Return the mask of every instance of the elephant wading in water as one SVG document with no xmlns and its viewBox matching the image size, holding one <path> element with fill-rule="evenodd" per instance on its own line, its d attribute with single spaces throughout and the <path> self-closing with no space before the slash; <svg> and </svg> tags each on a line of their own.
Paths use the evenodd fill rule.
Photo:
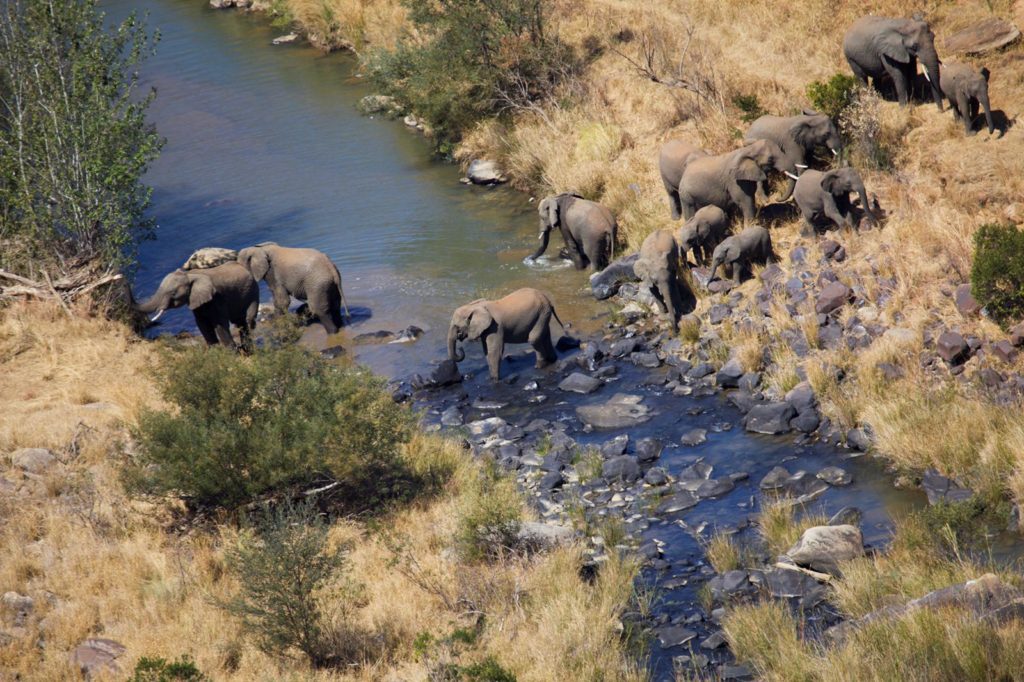
<svg viewBox="0 0 1024 682">
<path fill-rule="evenodd" d="M 837 128 L 829 117 L 811 110 L 805 110 L 802 115 L 785 117 L 775 116 L 763 116 L 754 121 L 744 138 L 744 142 L 748 144 L 758 140 L 769 140 L 777 144 L 782 151 L 787 166 L 795 167 L 798 175 L 801 170 L 806 170 L 816 148 L 825 147 L 835 156 L 839 156 L 841 149 L 841 139 Z M 787 201 L 791 196 L 796 183 L 796 178 L 790 175 L 787 187 L 778 201 Z"/>
<path fill-rule="evenodd" d="M 702 265 L 707 263 L 715 246 L 728 236 L 730 222 L 726 213 L 716 206 L 705 206 L 696 212 L 692 218 L 682 225 L 676 236 L 679 250 L 679 259 L 687 265 L 687 253 L 692 250 L 696 264 Z"/>
<path fill-rule="evenodd" d="M 988 94 L 989 69 L 983 67 L 978 71 L 969 65 L 961 63 L 943 64 L 940 77 L 941 92 L 949 101 L 955 120 L 962 120 L 966 135 L 974 135 L 973 123 L 978 114 L 979 106 L 983 109 L 990 136 L 995 130 Z"/>
<path fill-rule="evenodd" d="M 568 254 L 576 269 L 585 269 L 589 263 L 597 271 L 602 270 L 614 256 L 614 247 L 617 236 L 617 222 L 609 210 L 599 204 L 570 193 L 564 193 L 544 198 L 538 206 L 541 245 L 529 259 L 539 258 L 547 249 L 552 229 L 558 228 L 562 235 Z"/>
<path fill-rule="evenodd" d="M 929 81 L 934 101 L 941 112 L 943 108 L 940 87 L 940 61 L 934 45 L 934 36 L 927 22 L 917 16 L 913 19 L 876 17 L 868 16 L 855 21 L 845 35 L 843 45 L 844 55 L 855 76 L 867 86 L 869 77 L 874 81 L 876 89 L 880 80 L 888 77 L 893 82 L 900 105 L 907 105 L 917 73 L 917 61 L 921 61 L 925 77 Z"/>
<path fill-rule="evenodd" d="M 648 236 L 642 244 L 639 257 L 634 265 L 634 271 L 651 293 L 662 312 L 669 315 L 673 331 L 678 333 L 679 316 L 683 314 L 684 298 L 689 302 L 692 311 L 693 296 L 679 276 L 678 246 L 671 229 L 661 229 Z"/>
<path fill-rule="evenodd" d="M 843 168 L 824 172 L 809 170 L 804 173 L 797 182 L 794 197 L 804 220 L 804 236 L 814 235 L 816 230 L 829 220 L 839 227 L 855 229 L 852 205 L 849 195 L 852 191 L 859 194 L 865 217 L 869 222 L 877 222 L 872 212 L 861 176 L 857 171 L 851 168 Z"/>
<path fill-rule="evenodd" d="M 272 242 L 265 242 L 255 246 L 243 249 L 238 253 L 238 260 L 252 275 L 257 281 L 265 280 L 271 291 L 275 308 L 280 313 L 287 312 L 291 297 L 307 302 L 310 312 L 316 316 L 329 334 L 335 334 L 344 322 L 340 311 L 344 306 L 345 316 L 350 318 L 342 287 L 341 277 L 337 268 L 326 255 L 315 249 L 282 247 Z"/>
<path fill-rule="evenodd" d="M 447 338 L 449 358 L 454 362 L 461 362 L 465 356 L 464 350 L 457 344 L 470 340 L 480 339 L 488 364 L 490 377 L 495 380 L 500 379 L 500 365 L 506 343 L 530 343 L 536 351 L 536 367 L 541 368 L 557 360 L 550 324 L 552 319 L 562 325 L 550 300 L 544 293 L 532 288 L 522 288 L 498 300 L 478 299 L 456 309 L 452 316 Z"/>
<path fill-rule="evenodd" d="M 672 140 L 665 143 L 661 148 L 659 155 L 659 170 L 664 186 L 669 198 L 671 216 L 674 221 L 682 218 L 682 207 L 680 202 L 679 185 L 683 174 L 689 162 L 694 159 L 708 156 L 707 152 L 691 144 L 678 140 Z"/>
<path fill-rule="evenodd" d="M 683 215 L 689 221 L 700 207 L 714 205 L 727 212 L 734 208 L 739 208 L 745 222 L 753 221 L 756 213 L 755 194 L 759 184 L 767 180 L 769 171 L 781 171 L 795 178 L 795 165 L 783 153 L 777 144 L 768 140 L 758 140 L 737 150 L 719 155 L 693 158 L 688 163 L 680 181 L 679 192 Z"/>
<path fill-rule="evenodd" d="M 155 313 L 154 322 L 166 310 L 187 305 L 192 311 L 199 329 L 207 344 L 212 345 L 219 343 L 231 348 L 236 347 L 230 328 L 231 323 L 238 327 L 243 346 L 250 343 L 250 331 L 255 327 L 259 301 L 259 286 L 248 271 L 239 264 L 232 262 L 206 269 L 176 270 L 165 277 L 156 292 L 146 301 L 135 306 L 137 310 L 145 314 Z"/>
<path fill-rule="evenodd" d="M 749 274 L 751 263 L 766 264 L 775 260 L 770 236 L 768 230 L 758 225 L 751 225 L 738 234 L 727 238 L 715 248 L 712 260 L 712 268 L 708 279 L 708 283 L 714 280 L 719 267 L 723 267 L 732 277 L 734 283 L 738 285 L 741 281 L 744 273 Z"/>
</svg>

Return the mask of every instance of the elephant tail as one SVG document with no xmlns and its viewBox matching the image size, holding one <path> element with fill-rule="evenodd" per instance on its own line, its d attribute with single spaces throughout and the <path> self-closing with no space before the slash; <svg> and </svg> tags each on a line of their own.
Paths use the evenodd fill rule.
<svg viewBox="0 0 1024 682">
<path fill-rule="evenodd" d="M 346 300 L 342 284 L 342 280 L 339 269 L 334 265 L 334 279 L 337 289 L 340 303 L 344 310 L 346 320 L 351 321 L 351 315 L 347 305 L 347 300 Z"/>
</svg>

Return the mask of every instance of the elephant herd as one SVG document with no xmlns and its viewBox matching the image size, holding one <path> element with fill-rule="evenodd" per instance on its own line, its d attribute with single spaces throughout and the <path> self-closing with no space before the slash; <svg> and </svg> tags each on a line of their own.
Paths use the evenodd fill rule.
<svg viewBox="0 0 1024 682">
<path fill-rule="evenodd" d="M 658 164 L 673 220 L 685 220 L 678 230 L 660 229 L 647 237 L 632 262 L 631 274 L 642 281 L 674 328 L 694 297 L 682 275 L 692 253 L 695 264 L 710 266 L 709 286 L 721 268 L 738 284 L 752 264 L 765 264 L 775 259 L 769 230 L 753 223 L 758 214 L 757 196 L 767 198 L 771 174 L 783 174 L 788 180 L 776 202 L 794 201 L 802 218 L 805 237 L 831 225 L 856 230 L 861 222 L 877 223 L 881 212 L 876 198 L 870 202 L 860 173 L 842 163 L 842 140 L 834 120 L 811 109 L 792 116 L 762 116 L 749 125 L 740 148 L 716 155 L 682 140 L 667 141 L 660 150 Z M 160 314 L 166 309 L 188 305 L 207 344 L 233 345 L 229 324 L 238 326 L 244 343 L 254 325 L 258 304 L 258 281 L 266 280 L 278 312 L 286 311 L 291 297 L 304 301 L 330 334 L 336 332 L 348 314 L 338 269 L 324 253 L 311 249 L 288 248 L 267 242 L 240 251 L 235 261 L 198 269 L 180 269 L 166 276 L 154 296 L 136 307 L 142 312 Z M 942 64 L 935 49 L 934 34 L 922 17 L 909 18 L 864 17 L 853 23 L 843 39 L 843 53 L 853 73 L 864 85 L 894 89 L 899 105 L 907 105 L 915 89 L 920 60 L 932 98 L 941 112 L 943 97 L 970 136 L 979 107 L 983 109 L 990 134 L 995 130 L 988 95 L 989 71 L 964 64 Z M 505 343 L 530 343 L 536 351 L 538 368 L 554 361 L 558 316 L 550 299 L 537 289 L 522 288 L 498 300 L 477 300 L 455 309 L 447 335 L 449 360 L 459 362 L 466 356 L 459 343 L 480 339 L 491 377 L 498 380 Z M 548 248 L 551 231 L 557 228 L 565 245 L 564 253 L 577 269 L 604 270 L 615 258 L 618 224 L 609 209 L 572 192 L 547 197 L 538 204 L 541 244 L 529 260 L 539 258 Z M 745 229 L 731 235 L 732 219 L 741 219 Z M 851 194 L 858 196 L 861 208 L 855 210 Z M 609 271 L 624 268 L 625 258 Z"/>
</svg>

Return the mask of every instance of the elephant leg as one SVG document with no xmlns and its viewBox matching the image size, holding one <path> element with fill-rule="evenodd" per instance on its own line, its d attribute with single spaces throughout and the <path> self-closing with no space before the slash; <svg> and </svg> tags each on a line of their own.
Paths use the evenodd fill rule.
<svg viewBox="0 0 1024 682">
<path fill-rule="evenodd" d="M 965 93 L 957 93 L 957 107 L 960 111 L 960 115 L 963 120 L 965 134 L 969 136 L 973 134 L 973 122 L 976 112 L 970 100 Z"/>
<path fill-rule="evenodd" d="M 557 358 L 552 341 L 549 320 L 546 320 L 542 317 L 531 331 L 528 338 L 529 342 L 536 352 L 536 358 L 535 367 L 539 369 L 544 367 L 554 362 Z"/>
<path fill-rule="evenodd" d="M 868 76 L 866 72 L 856 63 L 848 59 L 847 61 L 854 75 L 864 86 L 868 86 Z"/>
<path fill-rule="evenodd" d="M 753 222 L 756 216 L 756 209 L 754 197 L 743 193 L 736 200 L 742 213 L 744 220 L 744 222 L 748 224 Z"/>
<path fill-rule="evenodd" d="M 204 317 L 196 316 L 196 324 L 207 345 L 218 345 L 218 337 L 214 330 L 214 325 Z"/>
<path fill-rule="evenodd" d="M 907 74 L 898 66 L 890 62 L 887 58 L 883 57 L 882 62 L 887 73 L 892 80 L 895 87 L 898 101 L 901 106 L 907 105 L 909 101 L 909 86 Z"/>
<path fill-rule="evenodd" d="M 740 261 L 735 262 L 731 266 L 733 284 L 737 285 L 741 284 L 743 271 L 745 268 L 745 261 Z"/>
<path fill-rule="evenodd" d="M 290 295 L 284 287 L 279 284 L 271 286 L 271 290 L 274 306 L 278 313 L 284 313 L 288 310 L 291 299 Z"/>
<path fill-rule="evenodd" d="M 214 330 L 216 335 L 220 343 L 226 347 L 232 349 L 236 349 L 236 345 L 231 333 L 229 323 L 225 320 L 215 323 Z"/>
<path fill-rule="evenodd" d="M 239 330 L 240 348 L 246 353 L 251 352 L 253 348 L 253 342 L 249 327 L 244 319 L 234 323 Z"/>
<path fill-rule="evenodd" d="M 803 227 L 802 225 L 801 235 L 805 237 L 813 237 L 816 233 L 816 227 L 814 221 L 814 213 L 802 212 Z"/>
<path fill-rule="evenodd" d="M 491 335 L 485 343 L 487 360 L 490 376 L 494 380 L 500 379 L 500 366 L 503 355 L 504 343 L 502 335 L 498 332 Z"/>
<path fill-rule="evenodd" d="M 688 220 L 692 219 L 697 210 L 695 202 L 688 198 L 684 198 L 680 194 L 682 215 L 683 219 Z"/>
<path fill-rule="evenodd" d="M 667 289 L 666 304 L 667 312 L 670 318 L 670 322 L 674 333 L 678 333 L 679 329 L 679 316 L 681 309 L 678 282 L 675 274 L 673 273 L 667 279 L 663 287 Z"/>
<path fill-rule="evenodd" d="M 672 186 L 669 182 L 662 180 L 669 199 L 670 209 L 671 216 L 673 220 L 679 220 L 682 214 L 682 208 L 679 193 L 677 188 Z"/>
<path fill-rule="evenodd" d="M 659 285 L 652 282 L 647 287 L 658 305 L 659 310 L 664 314 L 668 312 L 668 308 L 665 299 L 665 292 L 661 291 Z"/>
</svg>

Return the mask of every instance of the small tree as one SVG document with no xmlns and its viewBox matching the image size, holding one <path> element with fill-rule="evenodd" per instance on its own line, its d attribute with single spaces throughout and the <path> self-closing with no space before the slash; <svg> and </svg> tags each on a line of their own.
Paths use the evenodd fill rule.
<svg viewBox="0 0 1024 682">
<path fill-rule="evenodd" d="M 841 73 L 836 73 L 826 81 L 815 81 L 809 84 L 806 89 L 807 96 L 815 109 L 833 119 L 833 121 L 838 121 L 845 109 L 853 103 L 855 94 L 858 87 L 858 81 L 852 76 Z"/>
<path fill-rule="evenodd" d="M 971 273 L 971 284 L 972 292 L 977 301 L 986 308 L 990 316 L 1004 328 L 1024 318 L 1024 233 L 1013 225 L 986 224 L 981 226 L 974 236 L 974 257 Z"/>
</svg>

